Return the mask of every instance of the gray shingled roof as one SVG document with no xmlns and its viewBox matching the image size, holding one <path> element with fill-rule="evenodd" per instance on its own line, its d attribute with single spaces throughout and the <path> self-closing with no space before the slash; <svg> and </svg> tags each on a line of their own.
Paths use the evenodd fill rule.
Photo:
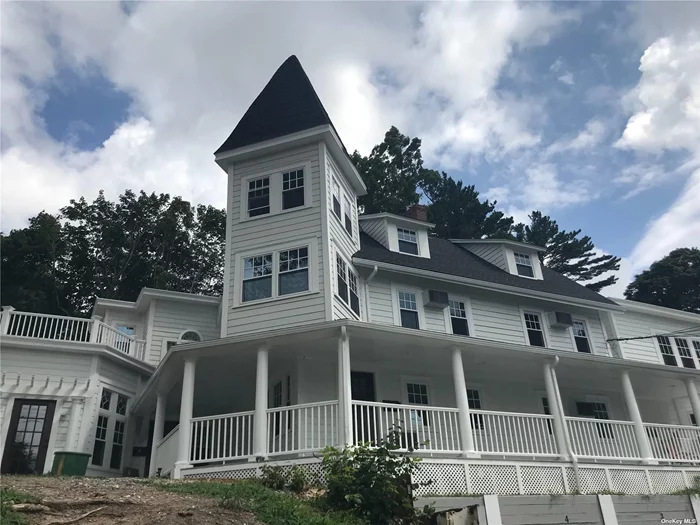
<svg viewBox="0 0 700 525">
<path fill-rule="evenodd" d="M 280 137 L 324 125 L 333 125 L 309 79 L 296 56 L 292 55 L 281 65 L 243 116 L 231 134 L 215 153 L 216 154 Z"/>
<path fill-rule="evenodd" d="M 430 258 L 421 258 L 390 251 L 367 234 L 360 233 L 361 249 L 353 255 L 354 259 L 363 259 L 402 266 L 460 277 L 521 288 L 612 305 L 616 303 L 562 275 L 543 266 L 543 280 L 534 280 L 522 278 L 509 273 L 445 239 L 429 237 Z"/>
</svg>

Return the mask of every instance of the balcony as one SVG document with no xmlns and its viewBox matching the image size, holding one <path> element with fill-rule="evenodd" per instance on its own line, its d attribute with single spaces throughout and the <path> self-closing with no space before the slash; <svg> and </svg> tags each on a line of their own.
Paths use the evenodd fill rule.
<svg viewBox="0 0 700 525">
<path fill-rule="evenodd" d="M 1 337 L 14 337 L 39 341 L 70 343 L 78 345 L 101 345 L 113 350 L 143 361 L 145 357 L 145 341 L 139 340 L 114 328 L 97 319 L 91 319 L 16 311 L 10 307 L 4 307 L 0 319 Z"/>
</svg>

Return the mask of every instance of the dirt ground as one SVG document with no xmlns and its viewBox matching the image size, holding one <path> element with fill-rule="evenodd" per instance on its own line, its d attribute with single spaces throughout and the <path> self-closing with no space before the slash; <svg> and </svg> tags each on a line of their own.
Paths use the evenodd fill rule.
<svg viewBox="0 0 700 525">
<path fill-rule="evenodd" d="M 176 494 L 155 488 L 133 478 L 63 478 L 20 476 L 3 476 L 0 482 L 1 486 L 32 495 L 47 503 L 51 510 L 34 514 L 24 513 L 31 525 L 43 525 L 54 524 L 74 519 L 92 510 L 104 508 L 76 522 L 79 525 L 127 524 L 132 525 L 232 525 L 262 525 L 250 513 L 230 511 L 217 506 L 217 500 L 194 496 Z"/>
</svg>

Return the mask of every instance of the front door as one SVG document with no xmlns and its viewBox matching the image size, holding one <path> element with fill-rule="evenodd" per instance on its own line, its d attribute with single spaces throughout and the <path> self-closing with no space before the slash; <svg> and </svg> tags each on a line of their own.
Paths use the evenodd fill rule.
<svg viewBox="0 0 700 525">
<path fill-rule="evenodd" d="M 375 419 L 380 415 L 376 412 L 381 408 L 374 406 L 359 406 L 355 405 L 353 412 L 353 417 L 354 439 L 355 443 L 360 442 L 376 442 L 375 429 Z M 376 401 L 375 390 L 374 377 L 373 373 L 351 371 L 351 396 L 354 401 L 368 401 L 372 402 Z"/>
<path fill-rule="evenodd" d="M 46 457 L 56 401 L 21 399 L 16 399 L 13 407 L 2 464 L 0 470 L 4 474 L 42 474 Z"/>
</svg>

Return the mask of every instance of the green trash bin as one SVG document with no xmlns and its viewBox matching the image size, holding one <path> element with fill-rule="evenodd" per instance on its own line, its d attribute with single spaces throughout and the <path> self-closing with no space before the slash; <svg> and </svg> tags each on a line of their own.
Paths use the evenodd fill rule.
<svg viewBox="0 0 700 525">
<path fill-rule="evenodd" d="M 76 452 L 60 451 L 55 453 L 54 460 L 51 472 L 52 476 L 85 476 L 89 459 L 92 454 Z"/>
</svg>

